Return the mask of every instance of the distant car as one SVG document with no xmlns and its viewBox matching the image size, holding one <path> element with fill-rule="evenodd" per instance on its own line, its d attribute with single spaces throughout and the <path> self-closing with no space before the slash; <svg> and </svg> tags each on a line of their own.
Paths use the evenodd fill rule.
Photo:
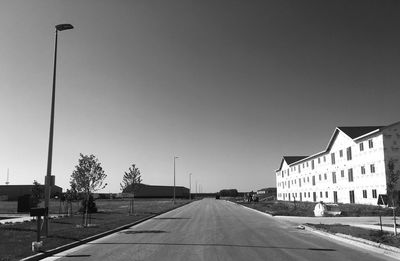
<svg viewBox="0 0 400 261">
<path fill-rule="evenodd" d="M 218 192 L 216 195 L 216 199 L 220 199 L 220 194 Z"/>
</svg>

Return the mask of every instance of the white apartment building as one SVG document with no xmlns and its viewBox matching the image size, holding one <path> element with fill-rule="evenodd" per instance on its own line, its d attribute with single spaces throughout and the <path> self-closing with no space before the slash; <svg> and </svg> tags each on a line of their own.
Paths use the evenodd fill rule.
<svg viewBox="0 0 400 261">
<path fill-rule="evenodd" d="M 310 156 L 284 156 L 276 173 L 277 196 L 278 200 L 294 201 L 327 202 L 340 203 L 377 204 L 379 194 L 387 194 L 387 183 L 388 163 L 391 159 L 395 164 L 395 172 L 400 169 L 400 122 L 385 126 L 338 127 L 334 131 L 325 150 Z"/>
</svg>

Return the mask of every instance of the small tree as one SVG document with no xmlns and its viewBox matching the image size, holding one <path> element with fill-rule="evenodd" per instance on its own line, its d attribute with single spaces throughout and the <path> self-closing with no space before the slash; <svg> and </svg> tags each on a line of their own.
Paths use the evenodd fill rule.
<svg viewBox="0 0 400 261">
<path fill-rule="evenodd" d="M 121 188 L 122 192 L 128 193 L 132 193 L 133 197 L 131 198 L 129 210 L 129 214 L 132 214 L 134 210 L 134 195 L 140 183 L 142 182 L 140 170 L 134 165 L 136 164 L 132 164 L 131 168 L 130 166 L 128 172 L 125 172 L 124 176 L 123 177 L 122 183 L 120 183 Z"/>
<path fill-rule="evenodd" d="M 43 199 L 44 191 L 43 186 L 35 180 L 34 180 L 32 189 L 31 200 L 32 205 L 36 207 L 41 201 L 42 197 Z"/>
<path fill-rule="evenodd" d="M 75 189 L 73 188 L 69 189 L 67 189 L 64 195 L 66 202 L 66 208 L 67 216 L 71 216 L 72 214 L 72 201 L 77 199 L 77 193 Z"/>
<path fill-rule="evenodd" d="M 71 176 L 70 184 L 72 189 L 78 192 L 84 193 L 86 201 L 88 203 L 90 194 L 94 192 L 105 188 L 108 183 L 102 184 L 107 176 L 102 168 L 100 163 L 97 158 L 93 155 L 86 155 L 80 154 L 79 162 Z M 89 204 L 86 204 L 86 209 L 85 213 L 84 226 L 88 226 L 88 208 Z"/>
<path fill-rule="evenodd" d="M 400 172 L 399 170 L 395 172 L 395 165 L 393 159 L 390 159 L 388 163 L 387 187 L 387 193 L 393 210 L 394 226 L 394 234 L 397 235 L 396 212 L 395 214 L 397 202 L 396 197 L 396 192 L 395 194 L 397 181 L 398 181 L 400 176 Z"/>
</svg>

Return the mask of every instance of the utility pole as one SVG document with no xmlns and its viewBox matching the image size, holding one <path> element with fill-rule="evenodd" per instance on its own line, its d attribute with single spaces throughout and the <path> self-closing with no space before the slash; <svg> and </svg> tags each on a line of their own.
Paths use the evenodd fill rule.
<svg viewBox="0 0 400 261">
<path fill-rule="evenodd" d="M 9 168 L 7 168 L 7 179 L 5 183 L 7 185 L 9 185 Z"/>
<path fill-rule="evenodd" d="M 189 176 L 189 200 L 191 200 L 191 179 L 192 173 L 190 173 Z"/>
<path fill-rule="evenodd" d="M 52 175 L 51 176 L 52 168 L 52 159 L 53 143 L 54 121 L 55 102 L 56 80 L 56 76 L 57 54 L 57 49 L 58 33 L 59 31 L 70 30 L 74 28 L 71 24 L 60 24 L 55 26 L 55 44 L 54 53 L 53 82 L 52 91 L 51 110 L 50 123 L 49 138 L 48 155 L 47 166 L 47 170 L 45 178 L 45 210 L 46 208 L 44 219 L 44 224 L 45 236 L 48 237 L 48 215 L 49 203 L 51 191 L 51 187 Z"/>
<path fill-rule="evenodd" d="M 176 159 L 180 157 L 174 156 L 174 180 L 173 195 L 173 203 L 175 206 L 176 194 L 176 190 L 175 192 L 176 188 Z"/>
</svg>

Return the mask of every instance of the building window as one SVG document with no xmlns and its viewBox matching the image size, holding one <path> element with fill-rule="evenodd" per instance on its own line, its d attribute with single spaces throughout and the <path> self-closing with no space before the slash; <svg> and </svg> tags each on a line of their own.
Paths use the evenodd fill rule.
<svg viewBox="0 0 400 261">
<path fill-rule="evenodd" d="M 307 177 L 307 183 L 309 183 L 309 177 Z"/>
<path fill-rule="evenodd" d="M 320 194 L 320 198 L 324 197 L 323 196 L 323 192 L 321 190 Z"/>
<path fill-rule="evenodd" d="M 339 152 L 339 156 L 342 157 L 343 157 L 343 150 L 340 150 Z"/>
<path fill-rule="evenodd" d="M 304 197 L 306 197 L 306 192 L 304 192 Z"/>
<path fill-rule="evenodd" d="M 349 182 L 353 182 L 353 171 L 351 167 L 349 170 L 348 168 L 348 180 Z"/>
<path fill-rule="evenodd" d="M 344 178 L 344 170 L 341 170 L 341 177 Z"/>
<path fill-rule="evenodd" d="M 315 186 L 315 176 L 312 176 L 312 185 Z"/>
<path fill-rule="evenodd" d="M 371 173 L 375 173 L 375 168 L 374 164 L 371 164 L 370 167 L 370 171 Z"/>
<path fill-rule="evenodd" d="M 324 179 L 327 180 L 327 175 L 328 174 L 324 173 Z"/>
<path fill-rule="evenodd" d="M 327 157 L 323 156 L 323 161 L 326 162 L 326 158 Z"/>
<path fill-rule="evenodd" d="M 335 185 L 336 181 L 336 173 L 334 172 L 332 172 L 332 181 Z"/>
<path fill-rule="evenodd" d="M 299 187 L 301 187 L 301 178 L 299 178 Z"/>
<path fill-rule="evenodd" d="M 335 153 L 331 153 L 331 160 L 333 166 L 335 163 Z"/>
<path fill-rule="evenodd" d="M 308 192 L 308 198 L 310 198 L 310 192 Z"/>
<path fill-rule="evenodd" d="M 351 147 L 348 147 L 346 151 L 347 151 L 347 160 L 352 160 L 352 154 Z"/>
<path fill-rule="evenodd" d="M 363 198 L 367 198 L 367 190 L 363 190 Z"/>
<path fill-rule="evenodd" d="M 373 198 L 377 198 L 377 193 L 376 189 L 373 189 L 372 192 L 372 196 Z"/>
<path fill-rule="evenodd" d="M 328 198 L 328 191 L 325 192 L 325 197 Z"/>
<path fill-rule="evenodd" d="M 365 174 L 365 166 L 361 166 L 361 174 Z"/>
<path fill-rule="evenodd" d="M 337 191 L 333 191 L 334 203 L 338 203 Z"/>
<path fill-rule="evenodd" d="M 311 163 L 311 168 L 314 169 L 314 160 L 312 160 Z"/>
<path fill-rule="evenodd" d="M 369 148 L 373 148 L 373 141 L 371 138 L 369 141 L 368 139 Z"/>
<path fill-rule="evenodd" d="M 301 173 L 301 165 L 298 165 L 298 173 Z"/>
<path fill-rule="evenodd" d="M 308 162 L 307 160 L 306 164 L 307 168 L 309 166 Z"/>
<path fill-rule="evenodd" d="M 350 203 L 354 204 L 355 202 L 354 191 L 352 190 L 353 191 L 349 191 Z"/>
<path fill-rule="evenodd" d="M 320 173 L 319 175 L 319 179 L 321 182 L 322 178 L 322 175 Z"/>
<path fill-rule="evenodd" d="M 320 162 L 320 158 L 318 158 L 318 165 Z"/>
<path fill-rule="evenodd" d="M 364 146 L 362 141 L 359 145 L 360 152 L 361 151 L 363 151 L 364 150 Z"/>
</svg>

